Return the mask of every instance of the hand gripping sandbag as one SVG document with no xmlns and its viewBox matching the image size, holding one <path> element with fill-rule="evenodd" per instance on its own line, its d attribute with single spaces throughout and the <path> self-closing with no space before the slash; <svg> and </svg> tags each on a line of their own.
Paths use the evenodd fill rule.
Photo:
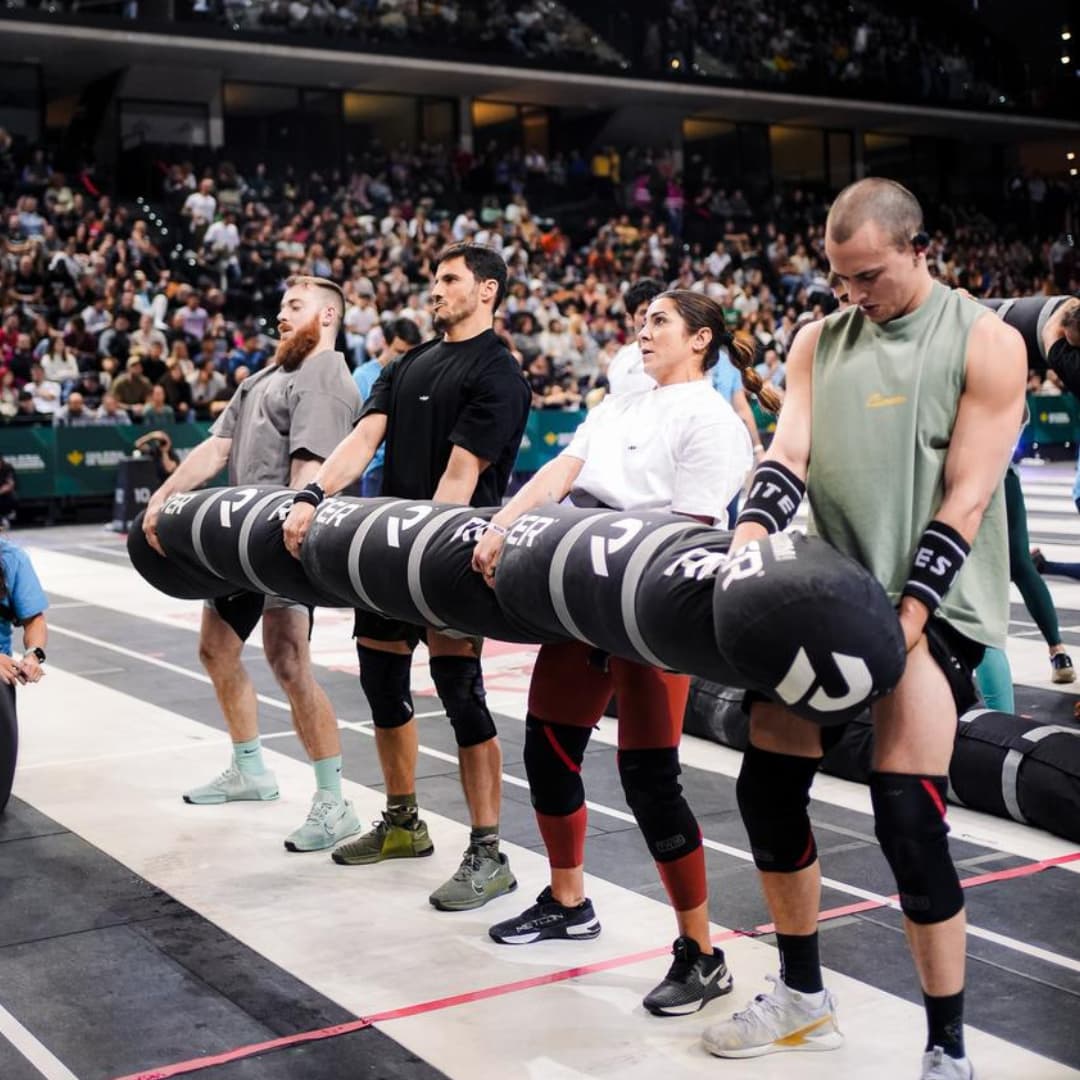
<svg viewBox="0 0 1080 1080">
<path fill-rule="evenodd" d="M 166 552 L 197 563 L 230 583 L 229 593 L 244 590 L 282 596 L 313 606 L 348 606 L 331 593 L 324 592 L 307 579 L 299 562 L 284 547 L 281 530 L 295 493 L 290 488 L 264 485 L 209 489 L 175 495 L 166 502 L 159 519 L 158 532 Z"/>
<path fill-rule="evenodd" d="M 738 674 L 736 685 L 745 685 L 789 707 L 793 712 L 825 727 L 841 724 L 857 715 L 870 702 L 894 689 L 903 672 L 907 656 L 897 614 L 882 588 L 863 568 L 821 540 L 781 532 L 742 547 L 718 573 L 714 594 L 714 622 L 717 647 L 722 657 Z"/>
<path fill-rule="evenodd" d="M 335 607 L 352 607 L 351 602 L 338 596 L 335 591 L 323 589 L 318 582 L 309 579 L 300 561 L 293 557 L 285 546 L 283 536 L 284 523 L 293 504 L 294 491 L 290 488 L 266 493 L 250 504 L 250 510 L 231 526 L 236 532 L 236 548 L 242 570 L 250 588 L 268 595 L 281 596 L 310 606 Z M 212 549 L 213 541 L 206 535 L 207 529 L 220 529 L 220 522 L 214 522 L 209 514 L 203 524 L 203 549 Z"/>
<path fill-rule="evenodd" d="M 651 665 L 668 666 L 655 651 L 660 643 L 650 638 L 639 619 L 638 591 L 652 561 L 663 558 L 667 548 L 702 528 L 694 520 L 660 511 L 585 511 L 558 507 L 542 509 L 541 516 L 556 517 L 558 525 L 537 532 L 531 546 L 528 541 L 533 527 L 526 527 L 523 541 L 515 546 L 508 534 L 503 561 L 509 552 L 524 552 L 524 559 L 536 566 L 521 578 L 546 571 L 550 606 L 563 633 L 617 656 Z M 522 592 L 541 609 L 535 583 L 531 588 L 515 590 L 515 602 L 520 605 Z M 500 566 L 496 579 L 501 604 L 508 606 L 503 579 L 506 568 Z M 701 621 L 700 630 L 711 643 L 711 618 Z M 515 608 L 514 617 L 535 618 L 533 614 Z M 695 628 L 683 627 L 684 633 L 693 633 Z"/>
<path fill-rule="evenodd" d="M 713 609 L 714 588 L 717 574 L 725 562 L 732 533 L 700 525 L 692 525 L 660 549 L 646 564 L 636 589 L 636 622 L 643 643 L 659 666 L 730 686 L 737 683 L 739 676 L 721 656 L 716 646 Z"/>
<path fill-rule="evenodd" d="M 428 625 L 450 633 L 518 643 L 538 643 L 537 637 L 503 610 L 494 591 L 472 567 L 473 551 L 487 524 L 499 508 L 459 508 L 433 514 L 420 528 L 409 550 L 406 577 L 411 600 Z"/>
<path fill-rule="evenodd" d="M 546 643 L 571 640 L 576 636 L 563 625 L 556 610 L 549 581 L 549 571 L 557 549 L 565 538 L 606 513 L 593 508 L 584 509 L 554 504 L 549 504 L 520 516 L 509 529 L 502 548 L 495 578 L 495 591 L 499 605 L 514 622 L 527 629 L 537 642 Z"/>
<path fill-rule="evenodd" d="M 239 570 L 237 558 L 231 561 L 237 566 L 232 574 L 227 573 L 221 560 L 211 561 L 202 544 L 202 525 L 206 517 L 212 513 L 231 521 L 231 502 L 223 506 L 219 505 L 226 494 L 233 492 L 233 488 L 207 488 L 173 495 L 166 500 L 157 523 L 157 533 L 159 541 L 169 559 L 177 559 L 198 567 L 225 580 L 229 584 L 228 594 L 249 587 Z"/>
<path fill-rule="evenodd" d="M 1047 363 L 1042 343 L 1042 332 L 1051 315 L 1069 298 L 1065 296 L 1046 297 L 1042 295 L 1013 299 L 991 298 L 979 300 L 982 304 L 994 310 L 998 317 L 1021 333 L 1027 349 L 1029 369 L 1045 370 Z"/>
<path fill-rule="evenodd" d="M 127 550 L 134 568 L 150 585 L 167 595 L 180 599 L 199 600 L 226 596 L 236 591 L 236 586 L 176 551 L 171 551 L 168 558 L 162 556 L 149 545 L 142 528 L 144 512 L 140 512 L 132 523 L 127 536 Z"/>
<path fill-rule="evenodd" d="M 416 625 L 428 625 L 438 630 L 460 636 L 492 636 L 515 641 L 532 641 L 527 629 L 516 625 L 501 609 L 494 594 L 470 565 L 474 546 L 492 511 L 482 518 L 473 508 L 399 499 L 365 521 L 366 527 L 355 550 L 356 563 L 350 562 L 350 573 L 355 573 L 354 583 L 375 609 L 392 618 Z"/>
</svg>

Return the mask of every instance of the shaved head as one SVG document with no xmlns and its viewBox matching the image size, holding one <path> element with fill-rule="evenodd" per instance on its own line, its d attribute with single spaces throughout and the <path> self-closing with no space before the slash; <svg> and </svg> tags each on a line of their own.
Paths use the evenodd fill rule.
<svg viewBox="0 0 1080 1080">
<path fill-rule="evenodd" d="M 343 321 L 346 307 L 344 294 L 340 286 L 332 280 L 315 276 L 303 275 L 296 275 L 288 279 L 285 286 L 290 289 L 296 287 L 319 290 L 321 301 L 334 307 L 337 317 L 337 326 Z"/>
<path fill-rule="evenodd" d="M 830 208 L 826 225 L 828 237 L 836 244 L 844 244 L 864 225 L 869 222 L 877 226 L 893 246 L 902 251 L 911 246 L 913 236 L 924 228 L 922 210 L 915 196 L 907 189 L 895 181 L 875 177 L 857 181 L 842 190 Z"/>
</svg>

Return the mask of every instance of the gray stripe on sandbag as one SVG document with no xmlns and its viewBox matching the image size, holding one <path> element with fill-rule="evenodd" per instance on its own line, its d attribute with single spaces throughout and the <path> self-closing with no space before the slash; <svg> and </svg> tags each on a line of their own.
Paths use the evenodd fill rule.
<svg viewBox="0 0 1080 1080">
<path fill-rule="evenodd" d="M 273 595 L 273 591 L 255 573 L 248 554 L 248 546 L 251 531 L 258 516 L 264 508 L 275 500 L 292 497 L 292 491 L 278 491 L 265 496 L 254 505 L 246 516 L 240 531 L 238 546 L 239 558 L 242 570 L 249 582 L 259 591 L 267 595 Z"/>
<path fill-rule="evenodd" d="M 669 524 L 657 529 L 636 548 L 627 563 L 622 583 L 620 601 L 625 630 L 636 652 L 649 663 L 660 668 L 668 667 L 664 661 L 655 655 L 646 643 L 637 622 L 636 611 L 636 597 L 638 585 L 648 562 L 656 552 L 669 538 L 684 532 L 698 524 L 690 521 Z"/>
<path fill-rule="evenodd" d="M 413 602 L 426 621 L 437 630 L 447 629 L 447 623 L 429 605 L 423 593 L 420 577 L 420 564 L 427 545 L 444 523 L 463 513 L 473 515 L 473 508 L 454 507 L 437 514 L 424 526 L 414 542 L 408 556 L 406 577 L 409 594 Z"/>
<path fill-rule="evenodd" d="M 962 724 L 970 723 L 983 716 L 991 714 L 995 711 L 987 708 L 972 708 L 959 717 L 959 723 Z"/>
<path fill-rule="evenodd" d="M 993 312 L 1004 322 L 1007 314 L 1016 303 L 1015 297 L 1007 300 Z"/>
<path fill-rule="evenodd" d="M 378 611 L 363 585 L 360 572 L 359 555 L 360 548 L 375 522 L 392 508 L 405 504 L 409 501 L 402 499 L 387 503 L 365 518 L 355 533 L 347 554 L 347 570 L 350 582 L 356 594 L 371 611 Z"/>
<path fill-rule="evenodd" d="M 1030 824 L 1022 812 L 1019 805 L 1019 771 L 1025 756 L 1023 751 L 1012 749 L 1007 752 L 1002 765 L 1001 781 L 1002 785 L 1002 795 L 1006 810 L 1013 819 L 1024 824 Z"/>
<path fill-rule="evenodd" d="M 227 580 L 219 570 L 211 564 L 203 548 L 201 541 L 201 525 L 212 506 L 216 504 L 229 489 L 222 489 L 205 501 L 196 513 L 191 526 L 191 539 L 196 556 L 205 568 L 223 580 Z"/>
<path fill-rule="evenodd" d="M 580 536 L 600 521 L 616 517 L 620 512 L 612 511 L 584 519 L 570 529 L 557 546 L 552 558 L 549 574 L 549 590 L 554 612 L 566 631 L 574 638 L 595 645 L 586 638 L 577 626 L 569 612 L 563 585 L 563 578 L 570 551 Z"/>
<path fill-rule="evenodd" d="M 1047 350 L 1044 345 L 1043 338 L 1044 329 L 1053 313 L 1070 297 L 1067 296 L 1055 296 L 1047 299 L 1040 311 L 1036 321 L 1036 340 L 1039 351 L 1043 359 L 1047 359 Z"/>
<path fill-rule="evenodd" d="M 1059 725 L 1047 725 L 1042 727 L 1036 728 L 1020 736 L 1024 740 L 1030 742 L 1038 742 L 1045 738 L 1055 734 L 1060 734 L 1080 737 L 1080 728 L 1070 728 Z"/>
</svg>

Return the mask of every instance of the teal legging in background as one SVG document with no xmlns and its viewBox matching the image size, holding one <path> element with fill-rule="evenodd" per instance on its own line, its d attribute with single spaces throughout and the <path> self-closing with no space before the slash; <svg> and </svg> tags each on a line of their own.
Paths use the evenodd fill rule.
<svg viewBox="0 0 1080 1080">
<path fill-rule="evenodd" d="M 1052 598 L 1031 557 L 1026 512 L 1019 475 L 1011 466 L 1005 474 L 1005 495 L 1008 524 L 1010 578 L 1020 591 L 1026 607 L 1034 619 L 1048 646 L 1055 647 L 1062 643 L 1058 620 Z"/>
<path fill-rule="evenodd" d="M 996 711 L 1010 713 L 1015 713 L 1015 701 L 1011 670 L 1007 656 L 1003 650 L 989 647 L 985 650 L 984 659 L 976 669 L 975 676 L 978 687 L 987 708 Z"/>
</svg>

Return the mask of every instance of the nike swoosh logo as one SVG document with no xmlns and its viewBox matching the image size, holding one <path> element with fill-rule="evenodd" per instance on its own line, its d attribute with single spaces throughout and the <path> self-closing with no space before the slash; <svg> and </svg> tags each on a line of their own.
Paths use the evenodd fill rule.
<svg viewBox="0 0 1080 1080">
<path fill-rule="evenodd" d="M 419 401 L 424 402 L 430 400 L 430 395 L 423 395 L 419 396 Z"/>
<path fill-rule="evenodd" d="M 794 1047 L 802 1044 L 811 1033 L 832 1022 L 831 1014 L 822 1017 L 782 1038 L 774 1040 L 774 1045 Z"/>
<path fill-rule="evenodd" d="M 868 397 L 866 405 L 867 408 L 879 408 L 900 405 L 906 403 L 907 397 L 903 395 L 886 396 L 875 392 Z"/>
</svg>

